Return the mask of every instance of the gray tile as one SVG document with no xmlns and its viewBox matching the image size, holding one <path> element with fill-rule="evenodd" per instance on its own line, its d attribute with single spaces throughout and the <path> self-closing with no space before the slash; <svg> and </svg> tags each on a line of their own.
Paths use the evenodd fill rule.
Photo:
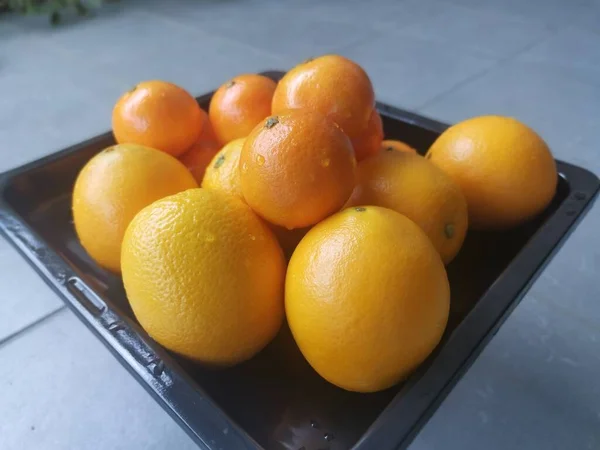
<svg viewBox="0 0 600 450">
<path fill-rule="evenodd" d="M 550 34 L 549 26 L 502 13 L 492 13 L 484 10 L 480 11 L 458 6 L 451 7 L 444 3 L 444 8 L 433 14 L 427 19 L 399 29 L 398 34 L 449 44 L 457 49 L 496 58 L 505 58 L 513 55 L 539 41 Z"/>
<path fill-rule="evenodd" d="M 168 42 L 173 45 L 177 43 L 181 37 L 177 29 L 168 22 L 155 15 L 151 21 L 143 11 L 134 8 L 126 8 L 121 5 L 105 7 L 99 9 L 100 13 L 87 18 L 80 18 L 56 27 L 50 26 L 44 18 L 28 17 L 21 19 L 17 22 L 23 34 L 30 39 L 34 40 L 38 46 L 42 45 L 78 59 L 80 64 L 86 65 L 91 61 L 98 63 L 111 62 L 115 53 L 120 55 L 133 54 L 147 48 L 151 48 L 156 41 L 161 40 Z"/>
<path fill-rule="evenodd" d="M 494 13 L 501 13 L 508 14 L 528 19 L 532 21 L 552 25 L 557 27 L 561 27 L 572 22 L 594 10 L 594 3 L 588 0 L 501 0 L 450 0 L 452 3 L 467 6 L 479 10 L 485 10 Z"/>
<path fill-rule="evenodd" d="M 457 84 L 485 71 L 496 63 L 493 59 L 467 54 L 463 51 L 442 43 L 432 42 L 405 36 L 393 39 L 395 43 L 390 46 L 391 34 L 380 34 L 378 37 L 346 49 L 341 53 L 356 61 L 364 67 L 372 79 L 378 99 L 396 106 L 412 109 L 417 108 L 429 100 L 451 89 Z"/>
<path fill-rule="evenodd" d="M 285 69 L 291 64 L 286 59 L 273 56 L 234 41 L 206 34 L 200 31 L 188 30 L 185 39 L 181 38 L 176 46 L 164 41 L 157 42 L 152 48 L 127 56 L 114 56 L 113 64 L 94 66 L 94 76 L 116 80 L 117 92 L 124 92 L 140 81 L 152 79 L 163 79 L 181 85 L 195 95 L 209 91 L 217 87 L 230 77 L 247 72 L 257 72 L 270 69 Z M 105 97 L 106 105 L 112 107 L 114 100 Z M 209 42 L 210 44 L 201 45 L 197 42 Z"/>
<path fill-rule="evenodd" d="M 99 133 L 108 129 L 110 125 L 110 108 L 99 104 L 91 93 L 97 88 L 106 89 L 106 84 L 97 78 L 97 85 L 90 75 L 84 73 L 81 69 L 73 70 L 72 76 L 77 72 L 87 83 L 74 82 L 58 70 L 51 70 L 52 66 L 40 66 L 40 71 L 13 72 L 4 76 L 0 75 L 0 83 L 11 95 L 3 97 L 0 101 L 0 121 L 3 125 L 0 129 L 0 140 L 4 149 L 3 157 L 0 161 L 0 171 L 22 164 Z M 115 100 L 116 96 L 109 101 L 111 107 Z"/>
<path fill-rule="evenodd" d="M 7 149 L 0 163 L 0 171 L 44 155 L 108 129 L 110 122 L 110 109 L 118 97 L 119 92 L 116 80 L 97 73 L 89 62 L 94 58 L 80 59 L 73 51 L 51 43 L 51 38 L 72 29 L 68 26 L 54 29 L 45 23 L 43 27 L 36 22 L 41 18 L 18 18 L 12 32 L 0 48 L 0 84 L 11 95 L 3 95 L 0 101 L 0 140 Z M 108 107 L 97 99 L 106 99 Z"/>
<path fill-rule="evenodd" d="M 600 172 L 600 155 L 597 150 L 596 140 L 598 117 L 600 117 L 600 87 L 582 81 L 539 65 L 515 62 L 505 64 L 437 99 L 420 109 L 420 113 L 450 122 L 456 122 L 472 116 L 486 114 L 502 114 L 516 117 L 540 133 L 549 144 L 556 157 L 590 168 L 596 172 Z"/>
<path fill-rule="evenodd" d="M 594 244 L 598 240 L 597 231 L 600 226 L 600 208 L 597 204 L 586 216 L 544 272 L 533 290 L 536 297 L 544 301 L 557 306 L 568 316 L 573 316 L 600 328 L 600 285 L 598 278 L 600 271 L 600 246 Z"/>
<path fill-rule="evenodd" d="M 548 70 L 559 71 L 573 77 L 592 83 L 600 85 L 600 34 L 578 27 L 568 27 L 559 32 L 551 38 L 544 41 L 518 56 L 517 61 L 541 64 Z M 600 13 L 598 19 L 598 28 L 600 32 Z"/>
<path fill-rule="evenodd" d="M 27 263 L 1 236 L 0 239 L 0 342 L 48 314 L 60 308 L 63 304 L 56 295 L 41 279 Z"/>
<path fill-rule="evenodd" d="M 315 0 L 303 3 L 307 11 L 316 16 L 326 17 L 333 21 L 343 22 L 364 28 L 368 28 L 378 31 L 391 31 L 401 29 L 407 26 L 424 22 L 442 13 L 454 11 L 460 9 L 447 2 L 432 0 L 376 0 L 372 1 L 354 0 L 332 0 L 326 1 Z"/>
<path fill-rule="evenodd" d="M 597 0 L 593 0 L 586 10 L 582 11 L 574 21 L 573 24 L 578 27 L 584 28 L 595 33 L 600 34 L 600 4 Z"/>
<path fill-rule="evenodd" d="M 240 1 L 236 2 L 206 2 L 199 5 L 184 3 L 177 8 L 164 8 L 164 15 L 172 17 L 175 23 L 185 24 L 208 35 L 202 42 L 211 42 L 211 36 L 217 36 L 268 52 L 273 55 L 284 56 L 295 63 L 299 62 L 308 57 L 335 51 L 366 38 L 373 33 L 368 27 L 361 27 L 333 19 L 328 15 L 315 13 L 313 8 L 314 0 L 307 2 L 276 2 L 271 0 L 259 2 Z"/>
<path fill-rule="evenodd" d="M 596 449 L 600 447 L 600 387 L 597 380 L 600 369 L 600 357 L 597 350 L 600 339 L 600 330 L 571 317 L 566 317 L 552 306 L 530 295 L 522 302 L 486 349 L 445 401 L 411 446 L 411 450 L 446 448 L 453 449 L 545 449 L 550 450 L 577 449 Z"/>
<path fill-rule="evenodd" d="M 163 450 L 168 448 L 185 449 L 198 449 L 188 437 L 152 398 L 74 316 L 66 309 L 0 349 L 0 360 L 6 362 L 0 370 L 0 386 L 4 386 L 0 412 L 3 418 L 0 422 L 0 448 L 5 450 L 36 449 L 54 450 L 63 449 L 123 449 Z"/>
<path fill-rule="evenodd" d="M 4 76 L 9 74 L 22 73 L 29 71 L 38 71 L 42 68 L 47 67 L 52 67 L 56 69 L 61 67 L 68 66 L 68 60 L 63 59 L 65 53 L 48 44 L 46 40 L 37 38 L 34 34 L 22 29 L 19 25 L 9 23 L 0 33 L 0 39 L 2 43 L 0 47 L 0 76 Z"/>
</svg>

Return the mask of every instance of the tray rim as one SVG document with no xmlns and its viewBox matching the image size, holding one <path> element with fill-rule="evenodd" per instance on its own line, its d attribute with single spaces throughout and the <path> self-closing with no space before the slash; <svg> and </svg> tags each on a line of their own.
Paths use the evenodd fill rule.
<svg viewBox="0 0 600 450">
<path fill-rule="evenodd" d="M 118 308 L 111 307 L 83 281 L 78 273 L 46 243 L 5 199 L 5 189 L 14 177 L 70 155 L 109 137 L 112 132 L 106 132 L 0 174 L 0 232 L 77 316 L 200 447 L 209 450 L 215 447 L 242 449 L 263 449 L 241 427 L 234 422 L 161 346 L 155 343 L 137 324 L 120 313 Z M 552 258 L 592 207 L 600 188 L 598 177 L 586 169 L 557 160 L 560 175 L 571 185 L 571 192 L 554 213 L 535 233 L 462 321 L 450 335 L 448 340 L 426 367 L 421 367 L 400 390 L 353 447 L 386 449 L 406 448 L 505 321 Z M 377 102 L 377 108 L 383 115 L 438 133 L 444 131 L 448 125 L 412 112 Z M 462 341 L 473 341 L 472 333 L 477 336 L 475 345 L 468 345 L 466 352 Z M 282 72 L 270 71 L 262 74 L 277 78 Z M 204 101 L 211 96 L 212 92 L 197 97 L 198 101 Z"/>
</svg>

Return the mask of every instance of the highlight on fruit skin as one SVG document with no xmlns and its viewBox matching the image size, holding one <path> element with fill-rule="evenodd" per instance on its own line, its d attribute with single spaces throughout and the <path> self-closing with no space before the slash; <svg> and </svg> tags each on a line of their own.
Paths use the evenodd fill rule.
<svg viewBox="0 0 600 450">
<path fill-rule="evenodd" d="M 161 199 L 140 211 L 128 227 L 123 241 L 122 260 L 123 282 L 128 300 L 137 319 L 150 336 L 166 348 L 180 355 L 208 366 L 219 367 L 231 366 L 250 359 L 274 338 L 283 322 L 284 314 L 283 294 L 285 271 L 285 263 L 281 249 L 269 227 L 241 200 L 229 194 L 197 188 Z"/>
<path fill-rule="evenodd" d="M 140 210 L 151 203 L 166 196 L 198 186 L 192 175 L 180 161 L 166 153 L 159 150 L 134 144 L 118 144 L 107 148 L 90 159 L 80 171 L 75 182 L 72 199 L 72 209 L 74 225 L 80 243 L 99 266 L 114 272 L 120 272 L 120 262 L 121 244 L 125 230 L 129 223 Z"/>
<path fill-rule="evenodd" d="M 422 228 L 440 254 L 445 264 L 450 263 L 459 252 L 466 236 L 468 225 L 468 213 L 466 200 L 459 186 L 442 170 L 421 156 L 414 153 L 393 150 L 381 152 L 375 156 L 360 162 L 357 167 L 357 184 L 346 206 L 369 204 L 392 209 L 406 216 Z"/>
<path fill-rule="evenodd" d="M 315 111 L 307 109 L 296 109 L 277 116 L 271 116 L 259 124 L 246 139 L 240 155 L 240 183 L 244 199 L 258 214 L 271 223 L 289 229 L 303 228 L 314 224 L 342 208 L 351 194 L 355 181 L 356 162 L 351 142 L 342 130 L 329 118 Z"/>
<path fill-rule="evenodd" d="M 473 229 L 494 230 L 503 230 L 515 227 L 539 215 L 550 203 L 555 195 L 558 179 L 556 164 L 548 145 L 533 129 L 513 118 L 493 115 L 475 117 L 455 124 L 442 133 L 430 148 L 426 156 L 429 160 L 447 173 L 461 188 L 467 200 L 469 215 L 469 224 Z"/>
<path fill-rule="evenodd" d="M 393 210 L 372 206 L 359 206 L 346 209 L 331 216 L 313 227 L 304 237 L 296 248 L 289 263 L 286 277 L 285 298 L 286 316 L 293 336 L 304 357 L 321 376 L 338 387 L 354 392 L 374 392 L 387 389 L 405 378 L 433 351 L 440 341 L 447 323 L 450 303 L 450 292 L 446 271 L 439 255 L 428 238 L 414 222 Z"/>
</svg>

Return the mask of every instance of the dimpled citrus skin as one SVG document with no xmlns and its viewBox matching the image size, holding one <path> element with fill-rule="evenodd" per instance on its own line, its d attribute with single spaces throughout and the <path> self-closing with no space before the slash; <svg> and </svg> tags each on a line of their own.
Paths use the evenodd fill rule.
<svg viewBox="0 0 600 450">
<path fill-rule="evenodd" d="M 113 109 L 112 116 L 112 126 L 115 139 L 118 143 L 133 143 L 147 146 L 161 150 L 174 156 L 179 156 L 189 149 L 200 137 L 204 123 L 205 115 L 194 98 L 182 88 L 174 84 L 158 80 L 153 80 L 140 83 L 120 97 Z"/>
<path fill-rule="evenodd" d="M 290 229 L 301 228 L 314 224 L 343 207 L 354 187 L 356 162 L 350 140 L 334 122 L 319 113 L 309 110 L 292 110 L 285 114 L 268 118 L 257 126 L 247 138 L 240 155 L 240 177 L 242 192 L 247 203 L 263 217 L 272 223 Z"/>
<path fill-rule="evenodd" d="M 244 74 L 236 77 L 220 86 L 211 99 L 209 110 L 210 121 L 220 144 L 223 145 L 235 139 L 246 137 L 256 125 L 271 113 L 271 104 L 276 85 L 272 79 L 261 75 L 253 74 Z"/>
<path fill-rule="evenodd" d="M 372 392 L 386 389 L 404 378 L 426 358 L 440 341 L 448 319 L 450 294 L 446 273 L 439 255 L 421 229 L 407 218 L 389 209 L 371 206 L 357 208 L 349 208 L 330 217 L 311 229 L 296 248 L 288 266 L 285 291 L 285 304 L 288 323 L 298 346 L 309 363 L 326 380 L 346 390 L 361 392 Z"/>
<path fill-rule="evenodd" d="M 189 149 L 189 150 L 179 157 L 179 160 L 185 165 L 195 178 L 198 184 L 202 183 L 206 170 L 212 159 L 215 156 L 219 149 L 218 145 L 214 142 L 207 140 L 200 140 Z"/>
<path fill-rule="evenodd" d="M 542 212 L 548 205 L 555 194 L 558 176 L 555 162 L 548 147 L 541 137 L 530 128 L 513 118 L 498 116 L 480 116 L 460 122 L 446 130 L 431 146 L 426 157 L 449 174 L 461 188 L 467 200 L 470 226 L 476 229 L 507 229 L 523 223 Z"/>
<path fill-rule="evenodd" d="M 431 240 L 446 264 L 450 262 L 459 251 L 464 241 L 468 226 L 468 216 L 466 200 L 457 184 L 440 169 L 421 156 L 405 152 L 391 151 L 384 151 L 375 156 L 359 163 L 357 169 L 357 185 L 347 205 L 374 205 L 392 209 L 406 216 L 422 228 Z"/>
<path fill-rule="evenodd" d="M 160 198 L 188 189 L 197 187 L 196 181 L 183 164 L 171 156 L 158 150 L 133 144 L 120 144 L 108 148 L 96 155 L 82 168 L 76 180 L 73 192 L 72 209 L 75 229 L 82 245 L 88 253 L 100 266 L 115 272 L 120 272 L 120 258 L 121 244 L 127 225 L 141 209 Z"/>
<path fill-rule="evenodd" d="M 155 340 L 168 349 L 193 360 L 213 366 L 230 366 L 249 359 L 264 347 L 278 332 L 284 316 L 283 294 L 285 266 L 282 252 L 269 228 L 240 199 L 224 193 L 202 189 L 192 189 L 156 202 L 139 213 L 128 227 L 123 244 L 122 258 L 123 280 L 128 299 L 137 319 L 143 327 Z"/>
<path fill-rule="evenodd" d="M 349 137 L 354 138 L 364 129 L 375 105 L 375 98 L 372 84 L 367 74 L 359 65 L 348 59 L 338 55 L 325 55 L 320 57 L 308 60 L 287 72 L 278 84 L 273 97 L 272 108 L 272 114 L 279 114 L 289 109 L 308 108 L 326 115 L 336 122 L 346 133 Z"/>
<path fill-rule="evenodd" d="M 232 141 L 225 145 L 213 158 L 207 168 L 202 187 L 206 189 L 217 190 L 238 196 L 243 199 L 240 184 L 239 162 L 241 150 L 246 138 L 240 138 Z"/>
<path fill-rule="evenodd" d="M 414 148 L 403 142 L 398 140 L 384 140 L 381 144 L 381 151 L 395 151 L 406 152 L 410 153 L 417 154 L 417 152 Z"/>
<path fill-rule="evenodd" d="M 384 136 L 382 120 L 380 115 L 377 110 L 374 109 L 365 128 L 361 134 L 352 140 L 352 142 L 356 158 L 359 162 L 368 157 L 380 153 L 382 141 Z"/>
</svg>

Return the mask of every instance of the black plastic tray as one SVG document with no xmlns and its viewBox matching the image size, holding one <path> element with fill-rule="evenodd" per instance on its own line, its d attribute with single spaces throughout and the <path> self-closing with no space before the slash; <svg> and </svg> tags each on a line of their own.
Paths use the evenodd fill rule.
<svg viewBox="0 0 600 450">
<path fill-rule="evenodd" d="M 346 392 L 325 382 L 304 362 L 285 327 L 273 343 L 251 361 L 227 370 L 213 371 L 198 367 L 168 352 L 152 341 L 137 323 L 127 302 L 120 278 L 97 267 L 87 256 L 76 239 L 70 209 L 72 187 L 78 171 L 96 153 L 113 142 L 112 134 L 107 133 L 11 171 L 0 176 L 0 230 L 56 292 L 201 448 L 216 450 L 257 449 L 388 449 L 405 448 L 494 335 L 554 253 L 591 206 L 599 188 L 599 178 L 584 169 L 558 161 L 560 177 L 557 193 L 552 203 L 540 217 L 520 228 L 504 233 L 469 232 L 463 249 L 448 269 L 452 294 L 451 313 L 446 335 L 431 357 L 404 383 L 380 393 L 360 394 Z M 447 125 L 389 106 L 378 104 L 384 123 L 386 137 L 402 139 L 423 153 Z M 203 107 L 207 107 L 211 93 L 197 99 Z M 278 72 L 267 72 L 275 80 L 282 75 Z"/>
</svg>

